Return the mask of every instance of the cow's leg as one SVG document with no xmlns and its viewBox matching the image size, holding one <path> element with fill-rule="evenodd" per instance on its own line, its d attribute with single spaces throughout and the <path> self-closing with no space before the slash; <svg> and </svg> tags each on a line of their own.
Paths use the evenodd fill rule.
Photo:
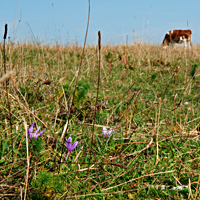
<svg viewBox="0 0 200 200">
<path fill-rule="evenodd" d="M 192 41 L 190 36 L 188 39 L 188 45 L 191 50 L 191 45 Z"/>
<path fill-rule="evenodd" d="M 191 41 L 188 41 L 188 46 L 191 50 Z"/>
<path fill-rule="evenodd" d="M 185 38 L 183 39 L 185 48 L 187 47 L 186 39 Z"/>
</svg>

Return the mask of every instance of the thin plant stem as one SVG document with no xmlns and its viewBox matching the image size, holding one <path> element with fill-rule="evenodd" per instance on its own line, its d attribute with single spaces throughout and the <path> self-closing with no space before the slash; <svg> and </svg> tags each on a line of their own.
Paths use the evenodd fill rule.
<svg viewBox="0 0 200 200">
<path fill-rule="evenodd" d="M 27 134 L 28 134 L 27 124 L 25 120 L 25 117 L 24 119 L 24 124 L 26 135 L 26 144 L 27 158 L 27 170 L 26 174 L 25 189 L 24 200 L 26 199 L 27 188 L 28 186 L 28 181 L 29 169 L 30 163 L 29 162 L 29 158 L 28 143 L 28 138 Z"/>
<path fill-rule="evenodd" d="M 196 200 L 199 189 L 200 178 L 200 174 L 198 180 L 198 182 L 196 188 L 196 190 L 194 200 Z"/>
<path fill-rule="evenodd" d="M 127 53 L 128 45 L 128 35 L 127 33 L 126 42 L 126 48 L 125 55 L 126 53 L 125 59 L 126 69 L 127 83 L 127 96 L 129 96 L 129 92 L 128 79 L 128 57 Z M 126 139 L 128 136 L 128 113 L 129 115 L 128 106 L 130 105 L 126 104 Z"/>
<path fill-rule="evenodd" d="M 6 62 L 5 47 L 5 43 L 7 35 L 7 24 L 5 24 L 5 30 L 3 39 L 4 39 L 3 51 L 4 65 L 4 74 L 6 74 Z M 7 84 L 7 79 L 5 82 L 5 86 L 7 97 L 7 101 L 8 99 Z M 5 138 L 7 138 L 7 135 L 5 131 Z M 8 101 L 7 102 L 8 104 Z"/>
<path fill-rule="evenodd" d="M 66 162 L 69 156 L 69 152 L 68 151 L 65 161 Z"/>
<path fill-rule="evenodd" d="M 160 117 L 161 103 L 161 98 L 159 98 L 159 111 L 157 123 L 156 139 L 156 150 L 157 154 L 156 152 L 157 163 L 159 160 L 159 152 L 158 137 L 159 129 Z"/>
<path fill-rule="evenodd" d="M 5 81 L 5 86 L 7 97 L 7 102 L 9 114 L 9 118 L 10 128 L 11 136 L 12 152 L 12 158 L 14 154 L 13 151 L 13 141 L 12 130 L 12 126 L 11 111 L 11 107 L 9 99 L 8 90 L 7 86 L 8 84 L 9 79 Z M 4 72 L 6 76 L 6 58 L 5 47 L 5 43 L 7 35 L 8 26 L 9 25 L 5 24 L 5 28 L 4 37 L 3 36 L 4 40 L 4 46 L 3 50 L 4 60 Z"/>
<path fill-rule="evenodd" d="M 96 118 L 96 114 L 98 101 L 99 90 L 100 80 L 100 72 L 101 56 L 101 33 L 102 32 L 98 31 L 98 39 L 99 55 L 99 61 L 98 65 L 99 63 L 98 70 L 98 77 L 97 90 L 96 99 L 95 108 L 93 122 L 92 138 L 91 141 L 90 153 L 90 157 L 88 165 L 88 171 L 89 173 L 89 168 L 92 154 L 91 151 L 92 153 L 92 148 L 94 137 L 94 127 Z"/>
</svg>

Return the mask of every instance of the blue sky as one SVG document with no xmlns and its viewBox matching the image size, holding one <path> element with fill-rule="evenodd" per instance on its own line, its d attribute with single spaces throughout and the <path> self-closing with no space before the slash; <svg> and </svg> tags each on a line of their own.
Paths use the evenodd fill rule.
<svg viewBox="0 0 200 200">
<path fill-rule="evenodd" d="M 126 44 L 126 36 L 128 35 L 129 44 L 133 43 L 135 38 L 140 41 L 149 42 L 152 44 L 161 44 L 165 34 L 168 30 L 181 29 L 192 29 L 192 39 L 193 43 L 200 43 L 200 0 L 194 0 L 190 1 L 182 0 L 170 0 L 166 1 L 160 0 L 91 0 L 91 8 L 90 21 L 87 44 L 93 45 L 97 45 L 97 33 L 100 29 L 102 36 L 102 42 L 104 45 L 111 44 Z M 77 41 L 79 45 L 83 45 L 87 23 L 88 7 L 88 0 L 83 0 L 7 0 L 1 2 L 0 22 L 2 29 L 1 33 L 3 37 L 5 23 L 8 23 L 9 32 L 9 36 L 17 42 L 24 41 L 34 41 L 34 37 L 41 42 L 47 44 L 55 44 L 56 41 L 61 44 L 73 44 Z"/>
</svg>

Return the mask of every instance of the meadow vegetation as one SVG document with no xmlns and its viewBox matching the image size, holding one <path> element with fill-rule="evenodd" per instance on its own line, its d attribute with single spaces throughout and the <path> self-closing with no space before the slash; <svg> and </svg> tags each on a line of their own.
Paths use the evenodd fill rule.
<svg viewBox="0 0 200 200">
<path fill-rule="evenodd" d="M 95 46 L 87 46 L 83 56 L 81 47 L 75 45 L 69 46 L 51 46 L 28 44 L 11 44 L 6 44 L 6 69 L 13 72 L 10 78 L 1 83 L 0 94 L 1 98 L 0 111 L 0 195 L 1 199 L 18 199 L 22 198 L 33 199 L 189 199 L 199 199 L 200 192 L 199 188 L 200 176 L 199 170 L 200 162 L 200 143 L 199 139 L 200 129 L 200 45 L 193 45 L 191 49 L 185 49 L 181 44 L 175 48 L 164 49 L 160 46 L 136 43 L 131 45 L 107 46 L 102 46 L 99 59 L 99 49 Z M 39 138 L 31 140 L 28 136 L 28 130 L 33 122 L 37 122 L 34 128 L 41 126 L 41 130 L 46 129 Z M 65 161 L 67 150 L 64 135 L 67 139 L 71 136 L 73 143 L 78 140 L 82 140 Z M 109 131 L 111 127 L 115 133 L 109 137 L 103 137 L 102 130 L 104 124 Z M 1 76 L 4 75 L 3 65 L 4 61 L 3 50 L 0 55 L 1 63 Z M 82 62 L 79 74 L 77 73 L 81 62 Z M 68 121 L 67 130 L 63 131 Z M 96 93 L 99 86 L 98 98 Z M 98 87 L 98 78 L 100 74 L 99 85 Z"/>
</svg>

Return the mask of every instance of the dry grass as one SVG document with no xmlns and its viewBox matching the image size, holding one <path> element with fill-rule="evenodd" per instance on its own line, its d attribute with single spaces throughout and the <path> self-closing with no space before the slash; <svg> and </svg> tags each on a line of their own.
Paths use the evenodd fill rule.
<svg viewBox="0 0 200 200">
<path fill-rule="evenodd" d="M 194 45 L 191 50 L 186 50 L 181 45 L 174 48 L 163 49 L 159 46 L 136 44 L 128 46 L 102 46 L 101 53 L 101 72 L 99 94 L 97 105 L 94 134 L 94 140 L 91 144 L 92 132 L 92 124 L 94 119 L 98 73 L 98 48 L 94 46 L 86 47 L 82 65 L 75 94 L 74 102 L 71 102 L 82 52 L 82 48 L 77 46 L 41 46 L 25 44 L 21 45 L 9 44 L 6 48 L 6 63 L 7 71 L 12 70 L 14 74 L 8 83 L 8 93 L 11 113 L 12 131 L 10 130 L 8 108 L 5 85 L 1 84 L 0 125 L 1 136 L 0 171 L 0 196 L 6 199 L 23 197 L 26 190 L 25 179 L 27 182 L 27 198 L 46 199 L 72 198 L 79 199 L 100 199 L 104 198 L 115 199 L 149 199 L 153 198 L 168 199 L 180 199 L 195 198 L 199 193 L 199 162 L 200 144 L 198 135 L 200 106 L 199 96 L 200 84 L 199 76 L 200 46 Z M 66 137 L 72 136 L 73 140 L 82 139 L 81 143 L 70 155 L 66 163 L 60 163 L 62 144 L 61 136 L 68 117 L 69 109 L 72 110 Z M 28 158 L 26 151 L 26 123 L 30 126 L 33 121 L 46 129 L 39 143 L 29 143 L 29 153 Z M 116 134 L 108 140 L 102 137 L 102 125 L 115 129 Z M 189 187 L 183 190 L 173 190 L 178 184 L 177 179 L 183 185 Z M 195 74 L 192 78 L 191 71 L 196 63 Z M 27 173 L 27 157 L 30 161 L 29 173 Z M 61 161 L 63 161 L 66 156 L 66 149 Z M 0 74 L 4 75 L 2 65 Z M 1 54 L 1 63 L 3 63 L 3 55 Z M 37 145 L 39 149 L 34 149 Z"/>
</svg>

